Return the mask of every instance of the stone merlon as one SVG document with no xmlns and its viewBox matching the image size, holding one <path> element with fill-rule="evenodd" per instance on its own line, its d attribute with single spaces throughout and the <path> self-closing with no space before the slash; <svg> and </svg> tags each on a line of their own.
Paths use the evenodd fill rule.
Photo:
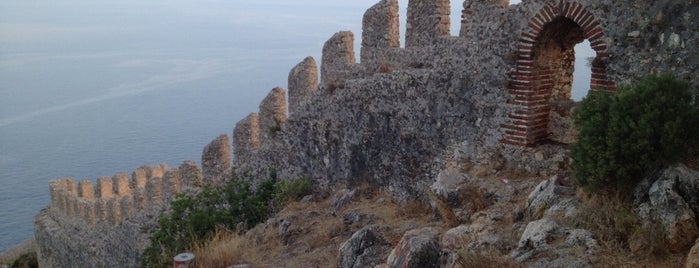
<svg viewBox="0 0 699 268">
<path fill-rule="evenodd" d="M 448 36 L 450 33 L 450 4 L 449 0 L 410 0 L 408 4 L 406 31 L 406 48 L 432 45 L 437 38 L 441 36 Z"/>
<path fill-rule="evenodd" d="M 259 132 L 259 117 L 257 113 L 252 113 L 236 124 L 233 133 L 233 145 L 235 166 L 239 166 L 243 162 L 251 158 L 260 147 Z"/>
<path fill-rule="evenodd" d="M 351 66 L 355 64 L 354 45 L 354 36 L 352 32 L 348 31 L 342 31 L 335 34 L 324 44 L 322 52 L 321 73 L 321 85 L 328 89 L 343 88 L 345 84 L 345 81 L 349 75 Z"/>
<path fill-rule="evenodd" d="M 259 106 L 259 127 L 261 131 L 259 132 L 261 144 L 265 144 L 270 140 L 275 137 L 277 132 L 281 130 L 282 124 L 286 122 L 286 93 L 284 89 L 277 87 L 270 91 L 270 92 L 262 101 Z"/>
<path fill-rule="evenodd" d="M 312 92 L 318 88 L 318 70 L 316 62 L 314 58 L 309 56 L 291 70 L 288 76 L 288 103 L 289 113 L 292 114 L 296 111 L 302 102 L 309 98 Z"/>
<path fill-rule="evenodd" d="M 216 138 L 203 149 L 202 158 L 202 171 L 203 179 L 207 181 L 220 181 L 225 173 L 230 169 L 231 165 L 229 140 L 228 135 L 224 134 Z"/>
<path fill-rule="evenodd" d="M 399 19 L 399 8 L 397 0 L 382 0 L 366 11 L 363 17 L 362 26 L 362 39 L 360 56 L 362 64 L 375 60 L 379 60 L 383 51 L 387 48 L 400 48 Z"/>
</svg>

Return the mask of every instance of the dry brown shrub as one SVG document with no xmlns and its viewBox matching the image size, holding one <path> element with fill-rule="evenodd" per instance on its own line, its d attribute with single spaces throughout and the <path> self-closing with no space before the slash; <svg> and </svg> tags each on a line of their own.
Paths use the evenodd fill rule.
<svg viewBox="0 0 699 268">
<path fill-rule="evenodd" d="M 632 202 L 619 195 L 610 196 L 606 195 L 590 195 L 579 190 L 578 195 L 582 202 L 575 217 L 566 220 L 567 224 L 588 230 L 593 233 L 601 247 L 598 255 L 601 261 L 600 267 L 675 267 L 679 259 L 683 258 L 684 253 L 674 254 L 669 252 L 664 234 L 660 231 L 662 227 L 656 222 L 644 225 L 635 211 Z"/>
<path fill-rule="evenodd" d="M 481 254 L 472 253 L 464 252 L 459 252 L 458 257 L 457 264 L 454 268 L 468 268 L 472 267 L 487 268 L 516 268 L 525 267 L 522 265 L 517 263 L 507 256 L 498 254 L 495 252 L 489 252 Z"/>
<path fill-rule="evenodd" d="M 244 243 L 244 238 L 234 233 L 219 229 L 211 240 L 202 244 L 193 245 L 193 252 L 196 257 L 196 263 L 197 267 L 225 268 L 233 264 L 241 264 L 246 262 L 241 257 L 241 247 Z"/>
<path fill-rule="evenodd" d="M 430 200 L 435 206 L 442 220 L 446 223 L 448 227 L 455 227 L 460 225 L 461 223 L 459 219 L 455 214 L 452 208 L 438 195 L 427 186 L 423 184 L 423 189 L 427 196 Z"/>
<path fill-rule="evenodd" d="M 482 210 L 487 207 L 487 201 L 484 196 L 485 192 L 476 185 L 469 184 L 464 186 L 459 192 L 459 202 L 461 206 L 469 210 L 470 213 L 474 213 Z"/>
</svg>

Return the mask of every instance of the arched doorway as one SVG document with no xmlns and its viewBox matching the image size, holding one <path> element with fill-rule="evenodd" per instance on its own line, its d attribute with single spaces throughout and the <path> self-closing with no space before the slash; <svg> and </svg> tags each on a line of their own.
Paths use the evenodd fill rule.
<svg viewBox="0 0 699 268">
<path fill-rule="evenodd" d="M 576 2 L 570 3 L 560 2 L 558 6 L 548 5 L 541 9 L 529 23 L 529 30 L 519 39 L 517 69 L 511 76 L 508 90 L 510 94 L 509 104 L 512 110 L 503 126 L 504 134 L 503 143 L 524 146 L 532 146 L 543 140 L 558 139 L 569 126 L 557 125 L 555 121 L 568 116 L 575 59 L 574 46 L 588 38 L 591 48 L 597 53 L 591 65 L 591 73 L 590 88 L 596 90 L 615 90 L 614 84 L 607 80 L 605 63 L 607 46 L 599 24 L 591 13 L 587 12 L 583 6 Z"/>
</svg>

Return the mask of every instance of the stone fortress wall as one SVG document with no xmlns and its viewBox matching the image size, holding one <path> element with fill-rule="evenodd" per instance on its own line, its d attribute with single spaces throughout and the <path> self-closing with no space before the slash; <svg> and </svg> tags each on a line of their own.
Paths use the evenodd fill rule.
<svg viewBox="0 0 699 268">
<path fill-rule="evenodd" d="M 575 44 L 588 39 L 596 55 L 590 66 L 593 76 L 589 86 L 595 90 L 616 90 L 616 85 L 635 81 L 650 73 L 668 72 L 689 81 L 695 89 L 699 89 L 699 56 L 696 49 L 699 38 L 699 1 L 524 0 L 515 6 L 504 0 L 464 0 L 459 36 L 449 36 L 449 0 L 409 0 L 404 49 L 400 45 L 398 5 L 397 0 L 381 0 L 365 12 L 359 61 L 355 60 L 354 33 L 339 31 L 324 44 L 320 66 L 309 56 L 289 71 L 288 90 L 276 87 L 260 102 L 259 109 L 235 124 L 231 142 L 226 134 L 218 137 L 203 149 L 201 178 L 206 181 L 222 181 L 235 169 L 264 177 L 272 166 L 282 178 L 309 177 L 317 187 L 332 187 L 339 184 L 353 186 L 365 181 L 390 191 L 400 199 L 411 199 L 420 194 L 419 185 L 432 182 L 456 161 L 467 161 L 476 164 L 503 157 L 509 166 L 542 173 L 565 160 L 565 153 L 540 149 L 540 141 L 567 143 L 574 139 L 569 116 L 570 93 Z M 115 266 L 125 259 L 136 260 L 146 243 L 147 235 L 139 231 L 155 224 L 155 214 L 148 209 L 164 204 L 175 194 L 198 180 L 182 170 L 184 165 L 175 170 L 137 169 L 129 181 L 125 173 L 99 179 L 96 185 L 64 179 L 50 183 L 52 205 L 37 216 L 35 234 L 40 246 L 40 260 L 55 266 Z M 116 248 L 123 254 L 104 254 Z M 122 238 L 134 233 L 141 233 L 135 238 Z M 190 163 L 187 170 L 196 170 Z"/>
<path fill-rule="evenodd" d="M 235 168 L 262 175 L 272 166 L 287 177 L 310 177 L 320 185 L 351 184 L 357 180 L 368 181 L 408 196 L 418 181 L 430 182 L 456 155 L 476 161 L 487 161 L 498 151 L 513 165 L 536 172 L 547 169 L 546 161 L 532 157 L 543 140 L 570 144 L 576 137 L 569 114 L 574 104 L 570 99 L 575 59 L 574 46 L 586 39 L 596 54 L 590 63 L 592 78 L 589 82 L 591 90 L 616 90 L 616 85 L 635 81 L 650 73 L 668 72 L 689 81 L 695 89 L 699 88 L 698 25 L 692 21 L 699 16 L 698 1 L 629 2 L 600 0 L 527 0 L 512 6 L 507 0 L 463 1 L 461 28 L 458 37 L 449 35 L 449 0 L 409 0 L 406 24 L 405 48 L 400 47 L 398 4 L 396 0 L 382 0 L 367 10 L 362 20 L 363 28 L 359 63 L 355 62 L 353 32 L 341 31 L 332 36 L 323 47 L 319 78 L 315 60 L 308 56 L 289 73 L 289 116 L 269 108 L 270 96 L 276 94 L 277 107 L 283 106 L 283 94 L 272 92 L 260 105 L 260 112 L 252 114 L 236 124 L 233 137 Z M 271 123 L 272 116 L 285 119 Z"/>
<path fill-rule="evenodd" d="M 160 213 L 167 210 L 170 202 L 180 192 L 195 192 L 205 183 L 219 183 L 229 176 L 231 169 L 229 140 L 227 135 L 220 135 L 203 149 L 201 169 L 194 161 L 184 161 L 180 166 L 171 169 L 165 164 L 154 166 L 143 165 L 130 173 L 118 173 L 111 177 L 99 177 L 94 184 L 91 180 L 76 181 L 66 177 L 49 182 L 50 205 L 39 213 L 35 219 L 34 236 L 37 242 L 37 253 L 40 267 L 135 267 L 143 251 L 148 244 L 150 233 L 157 224 Z"/>
</svg>

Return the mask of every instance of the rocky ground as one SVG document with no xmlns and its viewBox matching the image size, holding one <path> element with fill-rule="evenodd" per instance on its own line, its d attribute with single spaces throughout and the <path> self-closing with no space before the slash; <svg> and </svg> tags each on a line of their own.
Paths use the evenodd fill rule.
<svg viewBox="0 0 699 268">
<path fill-rule="evenodd" d="M 250 264 L 254 267 L 557 267 L 697 267 L 699 251 L 696 215 L 699 210 L 699 172 L 680 164 L 658 174 L 655 181 L 648 180 L 637 187 L 634 205 L 611 198 L 602 199 L 582 193 L 564 170 L 544 177 L 521 170 L 509 170 L 495 173 L 485 172 L 486 168 L 459 165 L 441 173 L 433 185 L 424 187 L 424 195 L 407 203 L 394 201 L 390 196 L 367 185 L 354 189 L 342 189 L 332 192 L 315 194 L 288 206 L 274 217 L 239 236 L 227 236 L 200 248 L 200 252 L 222 252 L 199 258 L 200 267 L 226 267 L 232 264 Z"/>
</svg>

